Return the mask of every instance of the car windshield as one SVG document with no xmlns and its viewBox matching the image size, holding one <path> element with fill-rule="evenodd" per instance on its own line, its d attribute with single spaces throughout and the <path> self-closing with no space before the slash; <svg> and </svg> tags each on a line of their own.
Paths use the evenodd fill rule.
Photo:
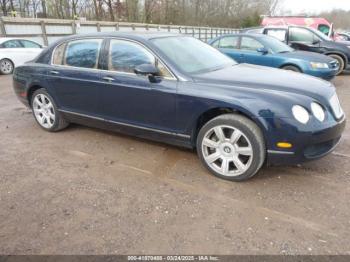
<svg viewBox="0 0 350 262">
<path fill-rule="evenodd" d="M 187 73 L 192 74 L 202 73 L 207 72 L 214 71 L 219 69 L 237 64 L 236 62 L 209 45 L 202 42 L 192 37 L 180 36 L 179 37 L 175 37 L 157 38 L 152 40 L 153 43 L 180 69 Z"/>
<path fill-rule="evenodd" d="M 275 37 L 271 37 L 267 36 L 263 38 L 265 45 L 269 49 L 274 53 L 287 53 L 292 52 L 295 50 L 276 38 Z"/>
</svg>

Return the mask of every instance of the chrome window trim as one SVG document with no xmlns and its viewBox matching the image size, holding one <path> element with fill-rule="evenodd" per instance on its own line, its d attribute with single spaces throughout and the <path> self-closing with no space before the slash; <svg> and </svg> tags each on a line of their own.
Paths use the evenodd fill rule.
<svg viewBox="0 0 350 262">
<path fill-rule="evenodd" d="M 97 120 L 109 123 L 116 124 L 122 126 L 130 127 L 158 133 L 169 135 L 176 136 L 188 139 L 192 138 L 191 137 L 191 136 L 184 134 L 169 132 L 157 129 L 150 128 L 126 123 L 114 121 L 98 117 L 96 117 L 84 114 L 74 112 L 66 110 L 62 110 L 60 109 L 57 111 L 64 113 L 80 116 Z"/>
<path fill-rule="evenodd" d="M 94 39 L 99 40 L 101 38 L 102 42 L 107 39 L 114 40 L 112 39 L 118 40 L 122 40 L 132 42 L 138 44 L 144 48 L 149 52 L 157 59 L 162 63 L 172 76 L 171 78 L 169 77 L 162 77 L 162 79 L 174 81 L 178 81 L 180 78 L 177 77 L 163 60 L 151 50 L 143 44 L 138 41 L 137 41 L 123 37 L 96 37 L 90 36 L 92 37 L 83 37 L 72 39 L 66 40 L 55 46 L 51 54 L 50 63 L 51 66 L 61 67 L 66 68 L 81 69 L 89 71 L 92 70 L 96 71 L 95 70 L 103 72 L 109 72 L 117 74 L 133 76 L 137 76 L 136 74 L 132 73 L 117 71 L 112 71 L 103 69 L 99 69 L 78 67 L 63 65 L 58 65 L 53 63 L 53 57 L 55 52 L 58 47 L 64 44 L 69 44 L 69 41 L 70 42 L 89 39 L 93 40 Z M 183 81 L 182 78 L 181 81 Z"/>
<path fill-rule="evenodd" d="M 271 150 L 266 151 L 270 154 L 278 154 L 289 155 L 293 155 L 296 153 L 292 152 L 283 151 Z"/>
</svg>

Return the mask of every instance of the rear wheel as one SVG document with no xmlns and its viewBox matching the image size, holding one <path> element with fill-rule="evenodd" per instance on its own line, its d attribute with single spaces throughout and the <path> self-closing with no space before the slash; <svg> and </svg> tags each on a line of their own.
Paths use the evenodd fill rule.
<svg viewBox="0 0 350 262">
<path fill-rule="evenodd" d="M 287 66 L 284 66 L 280 69 L 296 72 L 301 73 L 301 71 L 298 67 L 290 65 L 285 65 Z"/>
<path fill-rule="evenodd" d="M 2 59 L 0 62 L 0 73 L 4 75 L 8 75 L 13 73 L 14 69 L 14 65 L 12 61 L 8 59 Z"/>
<path fill-rule="evenodd" d="M 38 124 L 45 130 L 51 132 L 56 132 L 61 130 L 67 127 L 69 123 L 66 121 L 57 109 L 56 105 L 52 97 L 48 94 L 46 90 L 42 88 L 34 92 L 31 103 L 32 110 L 35 118 Z"/>
<path fill-rule="evenodd" d="M 336 54 L 329 54 L 331 55 L 327 55 L 330 57 L 336 60 L 337 60 L 337 61 L 339 64 L 339 69 L 337 73 L 337 75 L 339 75 L 344 71 L 345 67 L 345 63 L 344 59 L 340 56 Z"/>
<path fill-rule="evenodd" d="M 216 176 L 227 180 L 238 181 L 246 180 L 252 177 L 259 171 L 265 160 L 266 153 L 265 144 L 261 130 L 255 123 L 243 116 L 234 114 L 226 114 L 215 118 L 202 127 L 197 138 L 197 150 L 199 157 L 204 165 Z"/>
</svg>

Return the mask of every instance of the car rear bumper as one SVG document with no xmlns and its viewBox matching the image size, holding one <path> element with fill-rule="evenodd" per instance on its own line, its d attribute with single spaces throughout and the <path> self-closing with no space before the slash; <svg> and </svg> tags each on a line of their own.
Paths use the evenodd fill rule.
<svg viewBox="0 0 350 262">
<path fill-rule="evenodd" d="M 303 132 L 291 134 L 290 139 L 283 139 L 290 143 L 294 146 L 289 150 L 285 150 L 279 149 L 272 145 L 268 151 L 268 155 L 267 160 L 268 164 L 275 165 L 296 164 L 321 158 L 325 156 L 334 150 L 340 142 L 342 134 L 345 128 L 346 123 L 346 119 L 344 115 L 343 119 L 338 122 L 334 122 L 323 129 L 317 129 L 311 132 Z M 277 143 L 274 140 L 273 143 Z"/>
</svg>

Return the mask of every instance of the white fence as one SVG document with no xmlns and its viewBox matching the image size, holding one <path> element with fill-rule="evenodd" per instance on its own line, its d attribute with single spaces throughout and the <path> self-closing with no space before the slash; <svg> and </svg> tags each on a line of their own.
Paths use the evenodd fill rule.
<svg viewBox="0 0 350 262">
<path fill-rule="evenodd" d="M 205 42 L 220 35 L 240 32 L 238 29 L 220 28 L 198 27 L 167 25 L 144 24 L 136 23 L 125 23 L 94 21 L 83 21 L 67 20 L 45 19 L 19 18 L 5 17 L 0 17 L 0 36 L 4 37 L 20 37 L 35 41 L 44 45 L 47 45 L 62 37 L 74 34 L 80 34 L 97 32 L 124 31 L 146 32 L 147 31 L 180 33 L 190 35 L 195 37 Z"/>
</svg>

